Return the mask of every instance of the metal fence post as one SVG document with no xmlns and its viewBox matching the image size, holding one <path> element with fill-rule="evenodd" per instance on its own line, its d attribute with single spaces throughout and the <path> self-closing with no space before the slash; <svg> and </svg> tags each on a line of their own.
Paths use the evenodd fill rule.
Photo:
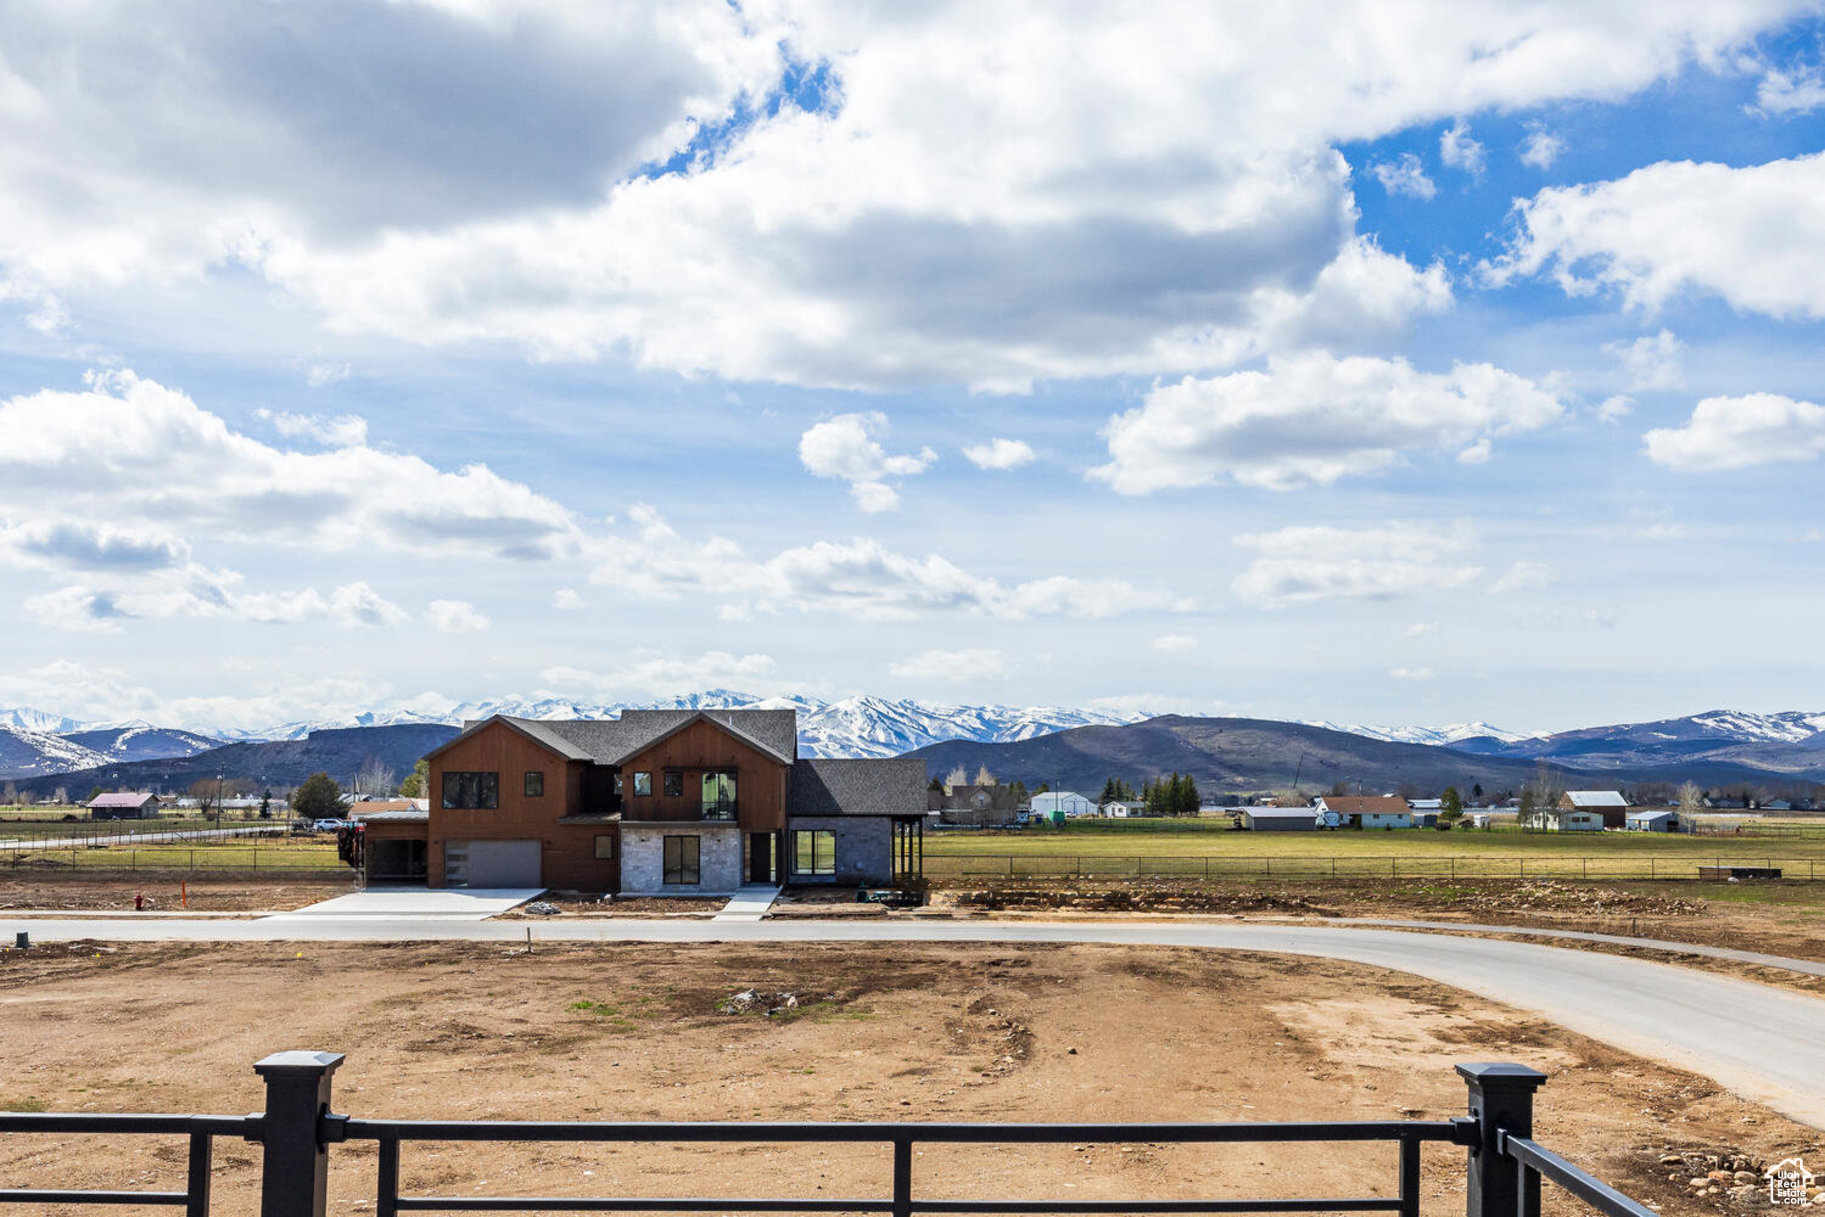
<svg viewBox="0 0 1825 1217">
<path fill-rule="evenodd" d="M 1468 1111 L 1478 1124 L 1479 1140 L 1470 1148 L 1466 1182 L 1466 1217 L 1538 1217 L 1540 1210 L 1540 1181 L 1536 1172 L 1524 1171 L 1518 1163 L 1503 1152 L 1500 1139 L 1503 1134 L 1532 1138 L 1533 1093 L 1547 1081 L 1547 1075 L 1529 1067 L 1510 1063 L 1468 1063 L 1455 1066 L 1468 1086 Z"/>
<path fill-rule="evenodd" d="M 332 1075 L 344 1058 L 341 1053 L 289 1051 L 268 1056 L 254 1066 L 266 1082 L 267 1096 L 262 1132 L 263 1158 L 261 1217 L 324 1217 L 326 1202 L 327 1152 L 322 1135 L 322 1117 L 329 1111 Z"/>
</svg>

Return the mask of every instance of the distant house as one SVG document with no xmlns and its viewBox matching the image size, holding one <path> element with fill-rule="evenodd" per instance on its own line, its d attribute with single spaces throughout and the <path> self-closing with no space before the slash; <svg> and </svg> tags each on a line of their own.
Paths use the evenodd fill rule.
<svg viewBox="0 0 1825 1217">
<path fill-rule="evenodd" d="M 1641 810 L 1627 812 L 1625 826 L 1630 831 L 1660 832 L 1680 832 L 1680 822 L 1676 813 L 1668 810 Z"/>
<path fill-rule="evenodd" d="M 1137 818 L 1146 816 L 1145 804 L 1136 801 L 1111 800 L 1101 805 L 1101 814 L 1106 817 L 1117 818 Z"/>
<path fill-rule="evenodd" d="M 1315 806 L 1320 816 L 1336 815 L 1339 826 L 1365 828 L 1410 828 L 1414 826 L 1414 817 L 1406 801 L 1398 796 L 1327 796 L 1318 797 Z"/>
<path fill-rule="evenodd" d="M 1066 791 L 1038 793 L 1032 796 L 1029 805 L 1033 815 L 1049 818 L 1060 815 L 1066 818 L 1074 818 L 1097 815 L 1097 804 L 1079 793 Z"/>
<path fill-rule="evenodd" d="M 157 818 L 161 802 L 158 796 L 147 792 L 131 793 L 108 793 L 99 795 L 87 804 L 93 819 L 104 820 Z"/>
<path fill-rule="evenodd" d="M 1256 831 L 1311 831 L 1318 827 L 1319 812 L 1314 808 L 1249 807 L 1241 809 L 1241 824 L 1246 829 Z"/>
<path fill-rule="evenodd" d="M 1406 801 L 1410 809 L 1416 812 L 1429 812 L 1436 813 L 1443 810 L 1443 799 L 1410 799 Z"/>
<path fill-rule="evenodd" d="M 1520 825 L 1525 829 L 1535 831 L 1602 831 L 1605 826 L 1604 817 L 1600 811 L 1569 810 L 1561 806 L 1536 811 Z"/>
<path fill-rule="evenodd" d="M 1624 828 L 1629 803 L 1619 791 L 1567 791 L 1562 795 L 1557 810 L 1568 811 L 1594 812 L 1600 816 L 1604 827 Z"/>
</svg>

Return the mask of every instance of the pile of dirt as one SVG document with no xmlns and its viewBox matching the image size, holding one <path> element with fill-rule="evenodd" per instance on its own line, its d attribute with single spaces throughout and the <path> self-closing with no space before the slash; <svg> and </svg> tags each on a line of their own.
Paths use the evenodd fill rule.
<svg viewBox="0 0 1825 1217">
<path fill-rule="evenodd" d="M 1333 917 L 1337 912 L 1300 895 L 1268 889 L 1231 890 L 1136 880 L 1118 885 L 1076 884 L 1054 888 L 1005 886 L 956 892 L 950 900 L 957 907 L 988 910 L 1053 910 L 1228 913 L 1255 912 L 1284 912 Z"/>
<path fill-rule="evenodd" d="M 1453 892 L 1450 906 L 1461 911 L 1524 912 L 1528 911 L 1573 912 L 1601 915 L 1609 914 L 1685 916 L 1700 915 L 1708 911 L 1705 902 L 1680 899 L 1660 893 L 1630 891 L 1550 880 L 1527 880 L 1501 886 L 1491 886 L 1468 892 Z"/>
<path fill-rule="evenodd" d="M 153 875 L 98 879 L 69 875 L 50 878 L 13 873 L 0 878 L 0 909 L 134 911 L 136 897 L 141 898 L 142 911 L 163 913 L 291 910 L 350 892 L 351 880 L 345 872 L 318 879 L 279 880 L 192 878 Z"/>
</svg>

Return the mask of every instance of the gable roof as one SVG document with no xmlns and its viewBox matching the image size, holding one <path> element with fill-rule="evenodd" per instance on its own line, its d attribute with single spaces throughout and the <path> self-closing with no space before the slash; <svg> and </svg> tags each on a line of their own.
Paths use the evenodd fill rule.
<svg viewBox="0 0 1825 1217">
<path fill-rule="evenodd" d="M 1619 791 L 1567 791 L 1564 796 L 1576 808 L 1603 807 L 1628 807 L 1627 801 Z"/>
<path fill-rule="evenodd" d="M 149 801 L 158 802 L 158 796 L 145 792 L 136 793 L 103 793 L 86 804 L 89 808 L 132 807 L 140 807 Z"/>
<path fill-rule="evenodd" d="M 928 780 L 924 762 L 916 758 L 894 758 L 886 759 L 802 759 L 793 764 L 789 777 L 787 809 L 788 816 L 920 816 L 926 811 L 926 789 Z"/>
<path fill-rule="evenodd" d="M 782 764 L 791 764 L 796 757 L 796 712 L 792 710 L 625 710 L 619 719 L 583 720 L 541 720 L 498 715 L 466 727 L 458 736 L 424 755 L 430 759 L 498 721 L 566 759 L 617 765 L 697 721 L 706 719 Z"/>
<path fill-rule="evenodd" d="M 1406 801 L 1398 796 L 1330 796 L 1319 796 L 1318 803 L 1327 811 L 1353 815 L 1370 814 L 1410 814 L 1410 809 Z"/>
</svg>

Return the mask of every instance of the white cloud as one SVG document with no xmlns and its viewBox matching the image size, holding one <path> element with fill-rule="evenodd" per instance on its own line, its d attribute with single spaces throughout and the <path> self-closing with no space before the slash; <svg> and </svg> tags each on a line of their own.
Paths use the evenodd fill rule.
<svg viewBox="0 0 1825 1217">
<path fill-rule="evenodd" d="M 890 455 L 875 437 L 889 428 L 888 418 L 881 412 L 843 414 L 810 427 L 801 437 L 798 452 L 802 465 L 816 476 L 847 481 L 859 509 L 872 514 L 893 509 L 899 503 L 896 491 L 885 483 L 884 478 L 917 475 L 936 459 L 936 454 L 928 447 L 915 454 Z"/>
<path fill-rule="evenodd" d="M 1369 169 L 1388 194 L 1431 200 L 1436 194 L 1436 185 L 1427 175 L 1418 157 L 1410 152 L 1405 152 L 1394 162 L 1380 161 L 1370 164 Z"/>
<path fill-rule="evenodd" d="M 362 417 L 351 415 L 328 416 L 308 415 L 259 408 L 256 412 L 256 416 L 271 423 L 280 436 L 287 438 L 312 440 L 334 448 L 364 447 L 367 440 L 367 423 Z"/>
<path fill-rule="evenodd" d="M 1595 412 L 1598 419 L 1605 422 L 1615 422 L 1631 413 L 1636 403 L 1633 397 L 1622 393 L 1605 398 L 1597 407 Z"/>
<path fill-rule="evenodd" d="M 439 631 L 455 633 L 485 631 L 491 624 L 490 618 L 478 612 L 470 602 L 456 600 L 434 600 L 428 606 L 427 619 Z"/>
<path fill-rule="evenodd" d="M 1489 589 L 1494 593 L 1503 594 L 1543 587 L 1554 581 L 1554 575 L 1547 565 L 1535 561 L 1520 560 L 1512 564 Z"/>
<path fill-rule="evenodd" d="M 778 682 L 776 661 L 769 655 L 754 653 L 738 655 L 717 649 L 692 656 L 679 656 L 641 647 L 613 666 L 601 670 L 562 666 L 542 670 L 540 678 L 557 690 L 579 692 L 604 699 L 641 694 L 675 694 L 681 689 L 727 688 L 751 688 L 758 684 L 774 692 L 786 692 L 796 687 Z"/>
<path fill-rule="evenodd" d="M 964 683 L 1002 679 L 1010 675 L 1011 669 L 1007 656 L 1002 651 L 991 649 L 963 649 L 954 651 L 929 650 L 890 665 L 889 674 L 897 678 Z"/>
<path fill-rule="evenodd" d="M 817 385 L 898 385 L 943 381 L 1008 392 L 1042 378 L 1205 372 L 1251 358 L 1318 302 L 1319 277 L 1348 253 L 1357 235 L 1347 172 L 1333 148 L 1448 117 L 1580 99 L 1613 101 L 1721 53 L 1781 19 L 1788 6 L 1365 6 L 1332 14 L 1322 39 L 1297 7 L 1171 3 L 1113 6 L 1064 23 L 1042 3 L 936 3 L 892 12 L 809 0 L 772 5 L 394 4 L 363 9 L 363 37 L 349 38 L 337 7 L 304 6 L 276 26 L 254 9 L 219 14 L 194 5 L 140 5 L 126 21 L 113 7 L 16 0 L 0 83 L 0 261 L 16 280 L 73 302 L 257 276 L 340 333 L 385 335 L 416 343 L 512 342 L 545 359 L 626 353 L 643 366 Z M 823 72 L 830 104 L 766 106 L 790 58 Z M 1412 284 L 1421 272 L 1382 254 L 1384 279 Z M 334 58 L 337 87 L 323 87 L 322 63 Z"/>
<path fill-rule="evenodd" d="M 1315 353 L 1270 360 L 1266 372 L 1245 372 L 1154 387 L 1142 406 L 1112 418 L 1103 430 L 1112 460 L 1091 473 L 1121 493 L 1137 494 L 1228 479 L 1239 484 L 1283 490 L 1387 470 L 1409 453 L 1461 448 L 1494 437 L 1543 427 L 1564 412 L 1554 392 L 1488 364 L 1461 364 L 1444 374 L 1418 372 L 1404 360 L 1363 357 L 1340 359 Z"/>
<path fill-rule="evenodd" d="M 963 449 L 964 456 L 979 468 L 999 471 L 1010 470 L 1029 463 L 1036 459 L 1036 454 L 1030 445 L 1023 441 L 996 437 L 984 444 L 973 445 Z"/>
<path fill-rule="evenodd" d="M 628 513 L 637 531 L 605 537 L 599 551 L 602 561 L 592 579 L 623 593 L 646 599 L 711 598 L 733 619 L 785 611 L 834 613 L 869 620 L 899 620 L 930 613 L 955 612 L 1015 620 L 1044 616 L 1103 618 L 1139 611 L 1184 609 L 1190 605 L 1180 597 L 1117 580 L 1051 576 L 1011 585 L 966 572 L 939 555 L 911 556 L 862 537 L 842 542 L 822 541 L 786 549 L 767 559 L 749 558 L 736 543 L 717 536 L 695 542 L 680 535 L 650 506 L 638 505 Z"/>
<path fill-rule="evenodd" d="M 1750 112 L 1786 116 L 1809 113 L 1825 105 L 1825 75 L 1817 66 L 1802 66 L 1789 71 L 1769 69 L 1758 84 L 1756 102 Z"/>
<path fill-rule="evenodd" d="M 72 632 L 119 633 L 125 621 L 187 619 L 240 621 L 265 624 L 290 624 L 323 619 L 343 628 L 390 627 L 409 621 L 409 614 L 361 581 L 336 587 L 326 596 L 312 588 L 281 592 L 252 592 L 241 590 L 245 578 L 238 573 L 191 564 L 181 570 L 161 571 L 128 584 L 73 584 L 26 598 L 25 611 L 46 627 Z"/>
<path fill-rule="evenodd" d="M 1409 522 L 1393 522 L 1375 527 L 1292 526 L 1271 533 L 1236 536 L 1233 541 L 1260 554 L 1232 582 L 1232 590 L 1241 602 L 1268 609 L 1329 599 L 1378 600 L 1450 591 L 1470 584 L 1482 570 L 1469 560 L 1474 538 L 1465 525 L 1445 528 Z"/>
<path fill-rule="evenodd" d="M 1741 168 L 1714 163 L 1660 162 L 1610 182 L 1546 189 L 1516 205 L 1520 231 L 1504 257 L 1483 267 L 1489 281 L 1498 285 L 1536 274 L 1551 274 L 1567 294 L 1580 295 L 1604 289 L 1619 291 L 1628 307 L 1653 311 L 1683 292 L 1717 295 L 1736 309 L 1782 318 L 1825 317 L 1825 152 Z"/>
<path fill-rule="evenodd" d="M 1418 667 L 1397 667 L 1389 670 L 1389 676 L 1394 679 L 1403 681 L 1416 682 L 1430 681 L 1435 676 L 1432 668 L 1424 666 Z"/>
<path fill-rule="evenodd" d="M 1527 134 L 1519 147 L 1518 158 L 1522 163 L 1540 170 L 1549 169 L 1564 151 L 1566 144 L 1563 138 L 1536 123 L 1530 123 Z"/>
<path fill-rule="evenodd" d="M 347 379 L 351 374 L 350 364 L 344 363 L 340 365 L 324 363 L 314 363 L 306 370 L 306 384 L 313 389 L 326 387 Z M 365 439 L 365 425 L 362 432 Z"/>
<path fill-rule="evenodd" d="M 1441 134 L 1439 149 L 1441 161 L 1446 165 L 1479 177 L 1485 172 L 1487 161 L 1485 147 L 1470 135 L 1468 124 L 1460 117 Z"/>
<path fill-rule="evenodd" d="M 1655 463 L 1680 472 L 1703 472 L 1738 469 L 1771 463 L 1809 461 L 1825 455 L 1825 406 L 1766 392 L 1734 397 L 1715 396 L 1700 401 L 1683 427 L 1650 430 L 1643 439 L 1647 456 Z"/>
<path fill-rule="evenodd" d="M 583 599 L 579 593 L 570 588 L 557 589 L 553 596 L 552 601 L 553 608 L 563 611 L 575 611 L 581 609 L 584 605 Z"/>
<path fill-rule="evenodd" d="M 1485 436 L 1480 438 L 1474 443 L 1458 452 L 1455 459 L 1461 464 L 1470 465 L 1479 465 L 1487 463 L 1493 457 L 1493 444 L 1489 437 Z"/>
<path fill-rule="evenodd" d="M 1681 355 L 1684 346 L 1670 330 L 1663 328 L 1656 335 L 1639 337 L 1631 342 L 1613 342 L 1605 345 L 1604 350 L 1620 359 L 1629 377 L 1629 388 L 1633 390 L 1677 388 L 1684 383 Z"/>
<path fill-rule="evenodd" d="M 1436 633 L 1439 628 L 1439 622 L 1427 622 L 1415 623 L 1406 627 L 1402 631 L 1402 636 L 1411 639 L 1415 639 Z"/>
<path fill-rule="evenodd" d="M 1171 653 L 1187 652 L 1196 649 L 1199 644 L 1198 639 L 1190 635 L 1178 634 L 1168 634 L 1155 637 L 1151 644 L 1154 650 Z"/>
</svg>

